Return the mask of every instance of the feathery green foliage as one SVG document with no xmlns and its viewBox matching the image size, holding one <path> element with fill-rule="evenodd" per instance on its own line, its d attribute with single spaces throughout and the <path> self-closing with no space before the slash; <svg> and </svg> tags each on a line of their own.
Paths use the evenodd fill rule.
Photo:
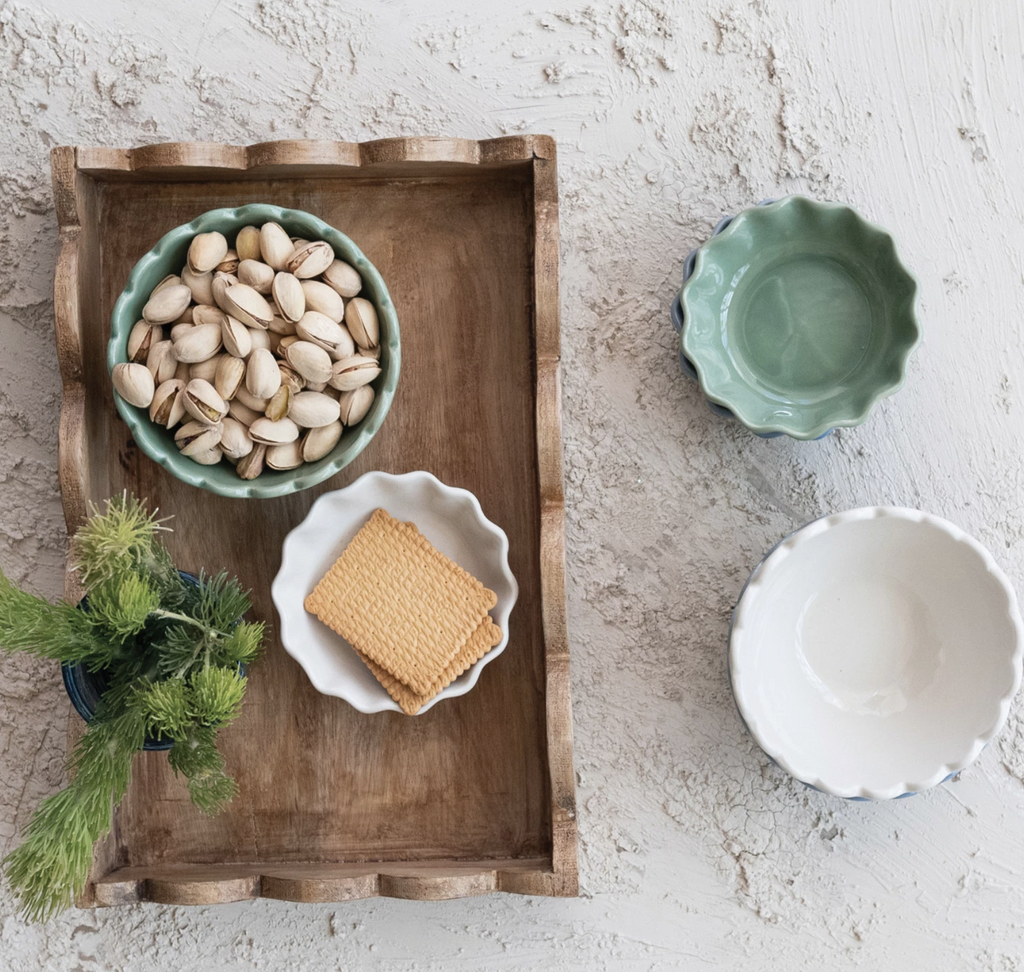
<svg viewBox="0 0 1024 972">
<path fill-rule="evenodd" d="M 27 917 L 42 921 L 69 905 L 86 880 L 94 842 L 110 830 L 112 811 L 127 790 L 134 756 L 148 737 L 171 739 L 169 763 L 186 780 L 192 801 L 203 813 L 216 813 L 236 792 L 216 743 L 217 731 L 239 715 L 247 681 L 238 666 L 252 664 L 263 646 L 264 624 L 239 621 L 251 606 L 247 592 L 224 572 L 211 576 L 202 572 L 195 584 L 183 580 L 157 535 L 167 528 L 138 501 L 126 494 L 108 501 L 102 513 L 94 509 L 73 540 L 72 553 L 88 598 L 80 607 L 63 602 L 52 604 L 13 585 L 0 571 L 0 647 L 35 654 L 103 673 L 109 686 L 70 760 L 70 785 L 39 804 L 21 845 L 5 859 L 6 875 Z"/>
</svg>

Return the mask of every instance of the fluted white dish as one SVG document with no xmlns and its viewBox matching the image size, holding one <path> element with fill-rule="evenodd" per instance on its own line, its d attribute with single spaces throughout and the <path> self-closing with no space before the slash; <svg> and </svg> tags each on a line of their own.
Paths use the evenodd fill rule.
<svg viewBox="0 0 1024 972">
<path fill-rule="evenodd" d="M 889 799 L 926 789 L 968 766 L 1002 727 L 1021 680 L 1022 624 L 1015 594 L 1003 571 L 980 543 L 946 520 L 912 509 L 868 506 L 813 521 L 780 543 L 754 571 L 737 605 L 730 636 L 729 662 L 733 691 L 742 718 L 765 753 L 796 778 L 820 790 L 846 798 Z"/>
<path fill-rule="evenodd" d="M 502 641 L 420 710 L 421 715 L 441 700 L 466 694 L 477 682 L 484 667 L 506 649 L 509 617 L 518 596 L 518 585 L 508 565 L 508 539 L 504 531 L 486 518 L 476 497 L 466 490 L 448 486 L 426 471 L 396 475 L 371 471 L 341 490 L 327 493 L 316 500 L 304 521 L 284 538 L 281 567 L 272 585 L 272 597 L 279 616 L 281 643 L 303 668 L 315 687 L 322 693 L 344 699 L 361 712 L 402 711 L 347 642 L 304 608 L 304 600 L 376 509 L 383 508 L 395 519 L 412 522 L 435 547 L 497 594 L 497 606 L 489 613 L 503 633 Z"/>
</svg>

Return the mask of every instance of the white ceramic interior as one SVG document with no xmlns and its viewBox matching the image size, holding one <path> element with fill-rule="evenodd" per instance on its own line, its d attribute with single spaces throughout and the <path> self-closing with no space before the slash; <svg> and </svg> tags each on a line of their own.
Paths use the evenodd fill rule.
<svg viewBox="0 0 1024 972">
<path fill-rule="evenodd" d="M 304 600 L 377 507 L 386 509 L 396 519 L 413 522 L 431 543 L 497 594 L 497 604 L 490 615 L 504 632 L 501 642 L 420 710 L 420 715 L 442 699 L 463 695 L 475 685 L 484 666 L 500 654 L 507 644 L 509 616 L 518 596 L 518 585 L 508 566 L 508 539 L 504 532 L 485 517 L 476 496 L 465 490 L 446 486 L 429 473 L 421 471 L 398 475 L 370 471 L 345 488 L 320 496 L 303 522 L 285 537 L 281 566 L 272 586 L 272 596 L 279 615 L 281 640 L 286 650 L 300 663 L 317 690 L 344 699 L 361 712 L 401 711 L 347 642 L 304 609 Z"/>
<path fill-rule="evenodd" d="M 922 790 L 967 766 L 1002 726 L 1021 680 L 1022 626 L 1015 595 L 1003 573 L 983 546 L 947 521 L 912 509 L 873 507 L 853 510 L 815 521 L 782 542 L 754 572 L 736 608 L 730 640 L 730 670 L 736 703 L 753 736 L 769 756 L 800 780 L 838 796 L 882 799 Z"/>
</svg>

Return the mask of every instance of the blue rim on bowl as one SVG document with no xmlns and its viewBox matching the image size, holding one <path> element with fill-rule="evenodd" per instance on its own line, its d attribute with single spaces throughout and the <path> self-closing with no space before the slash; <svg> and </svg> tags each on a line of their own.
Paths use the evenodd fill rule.
<svg viewBox="0 0 1024 972">
<path fill-rule="evenodd" d="M 352 462 L 364 449 L 382 425 L 391 405 L 399 378 L 401 358 L 398 316 L 380 273 L 350 238 L 310 213 L 266 204 L 251 204 L 209 211 L 170 231 L 135 265 L 113 309 L 107 355 L 108 372 L 127 359 L 127 338 L 153 288 L 166 275 L 178 272 L 185 263 L 189 242 L 195 234 L 217 230 L 230 238 L 243 226 L 276 221 L 291 235 L 327 240 L 340 258 L 355 268 L 363 279 L 362 296 L 369 298 L 377 309 L 381 332 L 381 374 L 373 384 L 376 394 L 367 416 L 355 428 L 345 430 L 336 448 L 323 459 L 289 470 L 265 470 L 255 481 L 240 480 L 230 465 L 203 466 L 178 453 L 171 433 L 149 421 L 148 411 L 128 404 L 114 391 L 114 403 L 142 451 L 181 480 L 223 496 L 239 498 L 270 498 L 300 491 L 326 480 Z"/>
</svg>

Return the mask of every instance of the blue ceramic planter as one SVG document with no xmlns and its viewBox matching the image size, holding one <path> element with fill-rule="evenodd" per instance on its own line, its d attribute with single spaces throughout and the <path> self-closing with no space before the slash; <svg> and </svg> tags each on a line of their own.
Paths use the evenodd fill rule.
<svg viewBox="0 0 1024 972">
<path fill-rule="evenodd" d="M 104 672 L 92 672 L 80 663 L 62 665 L 62 675 L 65 688 L 74 708 L 87 724 L 91 721 L 102 696 L 109 686 L 108 678 Z M 148 737 L 143 747 L 144 751 L 166 751 L 173 747 L 173 740 Z M 194 574 L 179 570 L 179 574 L 187 583 L 198 587 L 199 580 Z M 78 606 L 82 610 L 88 610 L 88 599 L 84 597 Z M 245 675 L 245 665 L 239 665 L 240 675 Z"/>
</svg>

